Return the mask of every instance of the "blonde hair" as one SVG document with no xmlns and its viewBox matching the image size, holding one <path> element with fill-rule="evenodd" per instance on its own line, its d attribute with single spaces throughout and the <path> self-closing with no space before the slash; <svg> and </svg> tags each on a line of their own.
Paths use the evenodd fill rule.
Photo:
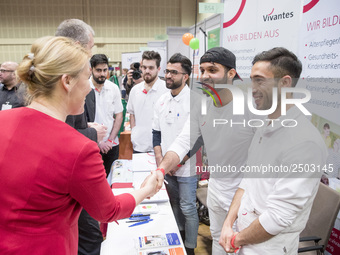
<svg viewBox="0 0 340 255">
<path fill-rule="evenodd" d="M 24 83 L 27 84 L 28 89 L 28 93 L 30 97 L 29 101 L 38 97 L 50 97 L 54 90 L 56 85 L 60 80 L 62 75 L 66 74 L 75 79 L 81 71 L 88 65 L 89 53 L 80 45 L 76 43 L 71 39 L 64 37 L 56 37 L 50 36 L 46 37 L 40 38 L 34 42 L 31 48 L 31 52 L 25 56 L 17 69 L 17 74 Z"/>
</svg>

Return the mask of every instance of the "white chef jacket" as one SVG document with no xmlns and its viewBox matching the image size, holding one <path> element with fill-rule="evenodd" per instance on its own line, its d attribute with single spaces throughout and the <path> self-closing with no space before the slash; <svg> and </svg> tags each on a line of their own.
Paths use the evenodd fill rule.
<svg viewBox="0 0 340 255">
<path fill-rule="evenodd" d="M 154 109 L 154 105 L 161 95 L 169 91 L 166 87 L 165 82 L 158 77 L 156 81 L 150 90 L 146 93 L 144 81 L 136 85 L 131 89 L 127 106 L 127 110 L 130 114 L 134 114 L 135 120 L 135 127 L 131 131 L 131 140 L 133 147 L 135 151 L 144 152 L 153 151 L 152 136 L 152 128 Z"/>
<path fill-rule="evenodd" d="M 107 128 L 107 132 L 103 140 L 103 142 L 107 140 L 112 130 L 114 123 L 115 119 L 114 118 L 114 114 L 121 113 L 123 110 L 123 106 L 121 100 L 121 93 L 117 85 L 112 82 L 108 80 L 105 80 L 103 88 L 100 92 L 96 89 L 92 82 L 92 80 L 90 77 L 90 85 L 94 90 L 96 99 L 96 103 L 95 122 L 101 124 L 105 125 Z M 120 143 L 117 135 L 114 141 L 115 145 L 116 146 Z"/>
<path fill-rule="evenodd" d="M 176 138 L 181 132 L 188 117 L 190 117 L 190 90 L 188 86 L 184 86 L 180 93 L 174 97 L 172 96 L 170 91 L 162 95 L 156 103 L 154 109 L 153 130 L 160 131 L 161 133 L 161 145 L 163 157 L 170 146 Z M 195 155 L 176 171 L 175 176 L 186 177 L 195 175 L 195 172 L 190 173 L 190 162 L 196 163 L 196 157 Z"/>
<path fill-rule="evenodd" d="M 238 213 L 237 225 L 240 231 L 249 226 L 255 219 L 259 218 L 260 223 L 267 232 L 275 236 L 267 241 L 256 245 L 246 245 L 241 248 L 240 254 L 289 254 L 297 254 L 298 238 L 300 233 L 305 227 L 319 183 L 322 172 L 307 171 L 303 173 L 295 172 L 256 173 L 246 173 L 239 187 L 245 190 Z M 250 146 L 248 155 L 247 166 L 278 166 L 283 165 L 295 170 L 295 164 L 301 164 L 307 169 L 311 169 L 312 165 L 319 166 L 324 166 L 327 156 L 327 149 L 318 131 L 296 106 L 288 110 L 286 116 L 281 116 L 274 126 L 268 125 L 258 129 Z M 284 124 L 293 126 L 298 123 L 297 127 L 283 127 L 280 123 L 283 119 L 287 120 Z M 293 120 L 289 125 L 289 120 Z"/>
</svg>

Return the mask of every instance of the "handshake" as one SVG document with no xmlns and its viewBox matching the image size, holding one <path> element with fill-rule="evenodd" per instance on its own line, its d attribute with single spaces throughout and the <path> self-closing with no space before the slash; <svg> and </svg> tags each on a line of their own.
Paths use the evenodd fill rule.
<svg viewBox="0 0 340 255">
<path fill-rule="evenodd" d="M 165 174 L 164 169 L 157 168 L 159 169 L 156 170 L 151 172 L 151 173 L 144 181 L 141 186 L 141 188 L 146 188 L 147 186 L 150 190 L 150 193 L 148 197 L 148 198 L 151 197 L 157 193 L 161 188 L 163 184 L 164 180 L 164 176 Z"/>
</svg>

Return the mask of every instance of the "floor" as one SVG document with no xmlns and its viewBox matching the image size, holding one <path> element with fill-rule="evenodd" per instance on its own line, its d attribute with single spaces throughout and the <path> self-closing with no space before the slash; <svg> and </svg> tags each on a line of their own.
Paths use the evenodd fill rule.
<svg viewBox="0 0 340 255">
<path fill-rule="evenodd" d="M 211 250 L 212 242 L 212 238 L 211 238 L 209 226 L 206 225 L 200 222 L 198 233 L 197 246 L 197 247 L 195 250 L 195 255 L 210 255 L 212 254 Z"/>
</svg>

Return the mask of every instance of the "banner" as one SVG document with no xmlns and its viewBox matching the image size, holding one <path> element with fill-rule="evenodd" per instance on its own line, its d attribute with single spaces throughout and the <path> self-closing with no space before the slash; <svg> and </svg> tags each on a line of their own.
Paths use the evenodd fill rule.
<svg viewBox="0 0 340 255">
<path fill-rule="evenodd" d="M 329 157 L 328 155 L 327 163 L 333 164 L 334 171 L 333 173 L 323 177 L 325 183 L 334 189 L 340 192 L 340 109 L 340 9 L 339 0 L 329 0 L 325 1 L 313 0 L 305 0 L 300 28 L 299 47 L 299 58 L 302 62 L 304 68 L 301 76 L 304 81 L 297 85 L 309 89 L 313 97 L 306 106 L 313 114 L 311 121 L 319 130 L 328 148 Z M 340 254 L 339 236 L 340 222 L 340 214 L 339 214 L 327 246 L 327 250 L 325 254 Z"/>
<path fill-rule="evenodd" d="M 340 126 L 340 120 L 339 116 L 340 108 L 340 21 L 340 8 L 338 0 L 316 1 L 307 0 L 314 6 L 306 4 L 304 10 L 300 27 L 299 50 L 299 57 L 303 64 L 303 71 L 301 76 L 306 80 L 305 84 L 312 94 L 312 100 L 309 101 L 310 110 L 321 117 L 328 119 Z"/>
<path fill-rule="evenodd" d="M 300 19 L 302 12 L 302 2 L 294 0 L 288 0 L 284 1 L 278 0 L 225 0 L 225 5 L 223 29 L 223 47 L 229 49 L 236 55 L 237 63 L 237 72 L 243 78 L 249 78 L 251 67 L 251 62 L 256 54 L 265 50 L 281 46 L 286 48 L 295 53 L 297 52 L 298 30 Z"/>
<path fill-rule="evenodd" d="M 208 39 L 208 45 L 207 49 L 210 49 L 215 47 L 219 47 L 220 45 L 220 29 L 219 27 L 208 31 L 208 36 L 207 41 Z"/>
</svg>

